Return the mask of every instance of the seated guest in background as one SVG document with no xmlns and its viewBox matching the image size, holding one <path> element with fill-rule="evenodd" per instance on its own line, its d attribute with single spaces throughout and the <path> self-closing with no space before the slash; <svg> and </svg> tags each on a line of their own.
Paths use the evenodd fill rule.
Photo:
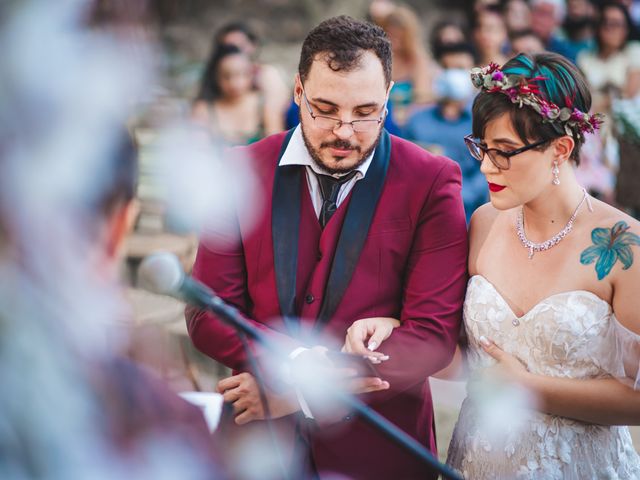
<svg viewBox="0 0 640 480">
<path fill-rule="evenodd" d="M 439 50 L 443 45 L 455 44 L 467 42 L 467 38 L 462 26 L 458 23 L 453 21 L 445 20 L 436 24 L 431 31 L 430 42 L 431 52 L 433 53 Z"/>
<path fill-rule="evenodd" d="M 506 25 L 499 8 L 495 7 L 485 7 L 475 14 L 471 20 L 473 46 L 476 50 L 477 61 L 482 65 L 492 62 L 502 65 L 507 59 L 505 52 L 508 46 L 508 39 Z"/>
<path fill-rule="evenodd" d="M 596 31 L 596 45 L 592 50 L 580 52 L 577 63 L 585 75 L 594 95 L 594 110 L 609 112 L 611 101 L 617 97 L 632 98 L 640 93 L 640 43 L 632 40 L 635 30 L 628 12 L 623 6 L 616 2 L 611 1 L 603 4 L 600 8 Z"/>
<path fill-rule="evenodd" d="M 480 171 L 480 165 L 470 154 L 464 142 L 464 136 L 470 132 L 472 121 L 469 102 L 475 93 L 468 79 L 470 69 L 475 65 L 471 45 L 462 43 L 442 47 L 435 55 L 443 70 L 435 82 L 435 90 L 438 97 L 437 104 L 414 113 L 409 119 L 403 131 L 404 137 L 436 153 L 444 155 L 458 162 L 463 173 L 462 194 L 467 220 L 469 220 L 475 209 L 488 201 L 487 183 Z"/>
<path fill-rule="evenodd" d="M 561 54 L 570 60 L 575 63 L 576 58 L 574 53 L 563 36 L 561 26 L 565 19 L 566 13 L 566 5 L 565 0 L 531 0 L 531 29 L 540 37 L 544 44 L 546 50 Z"/>
<path fill-rule="evenodd" d="M 403 125 L 406 120 L 412 105 L 428 103 L 433 100 L 431 67 L 432 63 L 423 45 L 423 40 L 419 21 L 415 12 L 406 6 L 396 6 L 391 12 L 379 22 L 391 42 L 393 55 L 393 77 L 394 85 L 390 93 L 389 103 L 393 105 L 394 119 L 399 125 Z"/>
<path fill-rule="evenodd" d="M 279 132 L 283 129 L 282 118 L 290 99 L 290 89 L 283 80 L 281 74 L 275 66 L 259 61 L 259 39 L 255 32 L 242 22 L 231 22 L 220 28 L 216 33 L 212 47 L 212 52 L 220 45 L 234 45 L 248 55 L 252 63 L 252 88 L 260 92 L 265 102 L 266 112 L 265 131 L 267 135 Z"/>
<path fill-rule="evenodd" d="M 566 0 L 567 12 L 562 27 L 568 49 L 570 54 L 570 58 L 577 59 L 579 53 L 584 50 L 592 49 L 595 43 L 595 29 L 597 21 L 597 11 L 594 0 Z"/>
<path fill-rule="evenodd" d="M 594 110 L 601 111 L 612 118 L 612 103 L 619 99 L 630 99 L 640 95 L 640 43 L 634 40 L 634 27 L 627 10 L 618 2 L 607 2 L 601 5 L 596 30 L 596 46 L 591 50 L 584 50 L 579 54 L 577 63 L 583 72 L 589 84 L 593 97 Z M 578 171 L 587 187 L 601 194 L 603 199 L 612 202 L 614 189 L 617 200 L 621 205 L 628 206 L 626 199 L 635 197 L 638 186 L 634 180 L 635 169 L 628 171 L 626 166 L 636 164 L 638 156 L 636 145 L 627 145 L 627 140 L 619 136 L 609 121 L 593 140 L 590 148 L 585 150 L 585 161 Z M 619 185 L 615 188 L 615 171 L 618 166 L 623 166 L 618 177 Z M 626 192 L 632 193 L 633 197 L 629 197 Z"/>
<path fill-rule="evenodd" d="M 510 44 L 513 56 L 519 53 L 539 53 L 545 50 L 542 40 L 531 30 L 522 30 L 520 31 L 515 31 L 510 34 Z"/>
<path fill-rule="evenodd" d="M 530 28 L 531 16 L 531 11 L 527 0 L 503 0 L 501 6 L 506 26 L 509 33 L 520 31 Z"/>
<path fill-rule="evenodd" d="M 236 46 L 222 44 L 214 51 L 205 70 L 197 99 L 194 103 L 192 115 L 194 120 L 209 129 L 213 135 L 229 144 L 238 145 L 251 143 L 264 137 L 269 116 L 263 92 L 252 89 L 253 74 L 251 60 L 245 53 Z"/>
</svg>

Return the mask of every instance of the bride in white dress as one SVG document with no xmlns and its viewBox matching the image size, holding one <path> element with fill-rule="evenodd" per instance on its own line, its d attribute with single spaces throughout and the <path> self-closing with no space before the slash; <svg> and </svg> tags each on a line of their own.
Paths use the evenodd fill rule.
<svg viewBox="0 0 640 480">
<path fill-rule="evenodd" d="M 640 425 L 640 305 L 640 260 L 634 259 L 640 252 L 640 223 L 616 209 L 589 196 L 576 182 L 572 162 L 576 162 L 585 135 L 598 128 L 600 117 L 588 114 L 591 100 L 584 77 L 560 55 L 543 53 L 513 57 L 501 70 L 496 64 L 472 72 L 473 83 L 482 90 L 473 104 L 473 134 L 466 139 L 469 149 L 478 160 L 490 186 L 491 202 L 474 212 L 470 227 L 469 280 L 463 316 L 467 342 L 463 350 L 470 382 L 448 452 L 448 463 L 468 479 L 640 479 L 640 462 L 626 425 Z M 351 329 L 344 350 L 366 354 L 363 330 L 373 335 L 378 345 L 391 334 L 399 320 L 380 318 L 361 321 Z M 509 405 L 509 398 L 531 398 L 530 411 Z M 494 416 L 486 417 L 493 404 Z"/>
</svg>

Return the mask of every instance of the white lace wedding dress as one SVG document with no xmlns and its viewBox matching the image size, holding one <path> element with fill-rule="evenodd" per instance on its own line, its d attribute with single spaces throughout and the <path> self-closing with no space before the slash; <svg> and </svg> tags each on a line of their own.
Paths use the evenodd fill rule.
<svg viewBox="0 0 640 480">
<path fill-rule="evenodd" d="M 638 360 L 640 356 L 640 337 L 625 328 L 615 319 L 610 304 L 588 291 L 574 291 L 556 294 L 543 300 L 521 317 L 517 317 L 492 284 L 481 275 L 470 278 L 464 306 L 464 320 L 469 342 L 468 362 L 471 371 L 493 365 L 495 361 L 482 350 L 479 341 L 481 336 L 491 339 L 501 348 L 521 360 L 532 373 L 548 376 L 570 378 L 592 378 L 612 376 L 622 378 L 633 377 L 638 388 Z M 640 479 L 640 458 L 635 450 L 627 427 L 588 424 L 562 417 L 548 415 L 528 409 L 505 408 L 486 423 L 486 407 L 473 388 L 463 403 L 449 449 L 447 462 L 468 480 L 497 479 Z M 494 404 L 501 395 L 494 390 L 492 400 Z M 523 413 L 521 417 L 515 418 L 514 412 Z"/>
</svg>

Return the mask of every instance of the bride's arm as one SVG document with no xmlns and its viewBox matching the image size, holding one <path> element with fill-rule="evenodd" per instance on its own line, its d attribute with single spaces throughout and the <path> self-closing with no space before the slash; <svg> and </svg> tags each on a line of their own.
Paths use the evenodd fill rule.
<svg viewBox="0 0 640 480">
<path fill-rule="evenodd" d="M 530 390 L 536 398 L 539 410 L 545 413 L 576 419 L 584 422 L 607 425 L 640 425 L 640 391 L 634 389 L 627 383 L 614 378 L 598 379 L 577 379 L 550 377 L 532 374 L 513 356 L 503 351 L 493 343 L 483 347 L 486 352 L 497 360 L 501 376 L 512 380 Z"/>
</svg>

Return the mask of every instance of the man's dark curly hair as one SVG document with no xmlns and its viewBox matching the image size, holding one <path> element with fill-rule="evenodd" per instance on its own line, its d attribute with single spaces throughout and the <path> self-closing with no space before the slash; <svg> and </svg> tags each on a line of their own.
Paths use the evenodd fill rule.
<svg viewBox="0 0 640 480">
<path fill-rule="evenodd" d="M 322 22 L 309 33 L 303 42 L 298 70 L 302 83 L 306 80 L 313 62 L 319 53 L 333 71 L 352 71 L 360 66 L 362 54 L 366 51 L 372 51 L 381 61 L 387 85 L 391 82 L 392 55 L 390 42 L 385 33 L 381 28 L 368 22 L 360 21 L 348 16 L 337 16 Z"/>
</svg>

